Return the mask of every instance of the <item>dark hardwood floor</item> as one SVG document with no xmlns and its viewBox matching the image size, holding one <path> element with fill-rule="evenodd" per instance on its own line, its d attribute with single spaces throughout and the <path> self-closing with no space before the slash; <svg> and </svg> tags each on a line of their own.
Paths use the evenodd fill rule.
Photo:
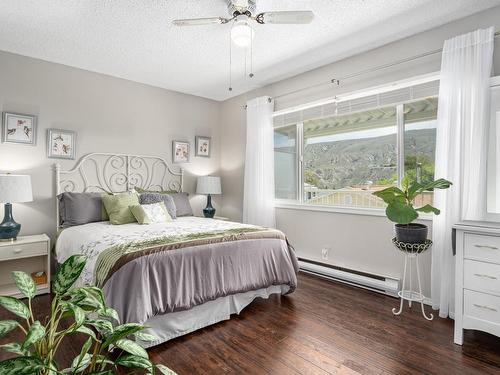
<svg viewBox="0 0 500 375">
<path fill-rule="evenodd" d="M 411 311 L 406 307 L 402 315 L 394 318 L 390 310 L 399 303 L 396 299 L 361 289 L 320 279 L 301 273 L 299 277 L 299 286 L 295 293 L 284 297 L 274 296 L 267 300 L 258 299 L 232 319 L 179 338 L 148 350 L 154 362 L 166 364 L 181 375 L 188 374 L 417 374 L 500 374 L 500 338 L 474 331 L 466 331 L 464 347 L 453 345 L 453 320 L 436 318 L 431 322 L 424 320 L 416 306 Z M 74 338 L 65 344 L 58 361 L 69 362 L 79 353 L 80 338 Z M 49 296 L 36 297 L 35 308 L 46 314 L 49 307 Z M 7 312 L 1 311 L 0 318 L 11 317 Z M 12 339 L 1 338 L 0 343 L 12 342 Z M 0 358 L 6 358 L 5 353 L 0 353 Z"/>
</svg>

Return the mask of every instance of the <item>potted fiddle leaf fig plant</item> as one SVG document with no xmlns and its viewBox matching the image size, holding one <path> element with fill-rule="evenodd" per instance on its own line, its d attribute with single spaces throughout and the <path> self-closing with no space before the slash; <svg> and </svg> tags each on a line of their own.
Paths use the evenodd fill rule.
<svg viewBox="0 0 500 375">
<path fill-rule="evenodd" d="M 0 349 L 16 356 L 0 362 L 0 375 L 43 375 L 76 374 L 112 375 L 122 368 L 127 368 L 134 373 L 138 371 L 153 374 L 176 375 L 173 371 L 163 365 L 153 363 L 144 348 L 131 339 L 132 334 L 139 341 L 155 341 L 156 337 L 142 332 L 146 327 L 140 324 L 133 323 L 119 324 L 119 317 L 115 310 L 106 306 L 102 291 L 96 287 L 88 286 L 71 288 L 85 267 L 86 256 L 74 255 L 62 264 L 54 278 L 52 285 L 53 296 L 51 306 L 50 317 L 35 317 L 32 306 L 32 300 L 36 293 L 36 285 L 29 274 L 17 271 L 13 272 L 13 278 L 19 290 L 27 299 L 26 303 L 11 296 L 0 296 L 0 305 L 21 319 L 0 321 L 0 337 L 16 329 L 22 331 L 24 337 L 21 341 L 0 345 Z M 56 354 L 63 340 L 71 340 L 71 336 L 77 333 L 85 335 L 86 339 L 82 344 L 80 352 L 72 361 L 70 367 L 62 369 L 56 361 Z M 107 355 L 114 351 L 112 356 Z"/>
<path fill-rule="evenodd" d="M 417 219 L 420 213 L 432 213 L 436 215 L 440 215 L 440 210 L 430 204 L 426 204 L 420 207 L 414 207 L 415 198 L 422 193 L 426 191 L 432 191 L 435 189 L 448 189 L 453 183 L 443 178 L 421 184 L 405 175 L 401 183 L 401 188 L 395 187 L 391 187 L 371 193 L 380 198 L 387 204 L 386 213 L 387 218 L 395 223 L 396 239 L 401 242 L 412 243 L 424 243 L 427 238 L 428 229 L 426 225 L 412 222 Z"/>
</svg>

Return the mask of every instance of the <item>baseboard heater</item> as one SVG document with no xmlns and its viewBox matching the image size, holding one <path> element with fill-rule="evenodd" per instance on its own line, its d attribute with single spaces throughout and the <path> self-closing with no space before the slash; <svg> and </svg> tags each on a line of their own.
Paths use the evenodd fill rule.
<svg viewBox="0 0 500 375">
<path fill-rule="evenodd" d="M 399 279 L 383 276 L 368 273 L 318 262 L 306 259 L 299 258 L 299 265 L 301 271 L 324 278 L 340 282 L 393 296 L 396 296 L 399 289 L 400 281 Z"/>
</svg>

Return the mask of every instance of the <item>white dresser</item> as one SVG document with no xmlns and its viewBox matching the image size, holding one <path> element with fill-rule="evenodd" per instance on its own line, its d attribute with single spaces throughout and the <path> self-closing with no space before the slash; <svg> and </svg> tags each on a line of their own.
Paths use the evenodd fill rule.
<svg viewBox="0 0 500 375">
<path fill-rule="evenodd" d="M 461 224 L 454 225 L 456 232 L 456 263 L 455 286 L 455 327 L 454 342 L 460 346 L 463 342 L 463 329 L 471 329 L 484 331 L 500 337 L 500 227 L 481 226 Z"/>
</svg>

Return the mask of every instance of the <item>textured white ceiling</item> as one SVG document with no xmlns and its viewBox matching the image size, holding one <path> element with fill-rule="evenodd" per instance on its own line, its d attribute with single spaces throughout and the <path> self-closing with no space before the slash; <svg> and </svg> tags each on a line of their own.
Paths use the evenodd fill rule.
<svg viewBox="0 0 500 375">
<path fill-rule="evenodd" d="M 225 0 L 0 0 L 0 49 L 11 52 L 119 77 L 169 89 L 219 100 L 223 100 L 283 78 L 303 72 L 353 53 L 358 52 L 420 32 L 500 4 L 500 0 L 261 0 L 257 2 L 258 11 L 273 10 L 313 10 L 316 16 L 311 25 L 255 25 L 254 79 L 245 78 L 242 50 L 234 51 L 233 92 L 228 91 L 229 25 L 214 25 L 183 28 L 173 26 L 171 20 L 178 18 L 189 18 L 227 15 Z"/>
</svg>

